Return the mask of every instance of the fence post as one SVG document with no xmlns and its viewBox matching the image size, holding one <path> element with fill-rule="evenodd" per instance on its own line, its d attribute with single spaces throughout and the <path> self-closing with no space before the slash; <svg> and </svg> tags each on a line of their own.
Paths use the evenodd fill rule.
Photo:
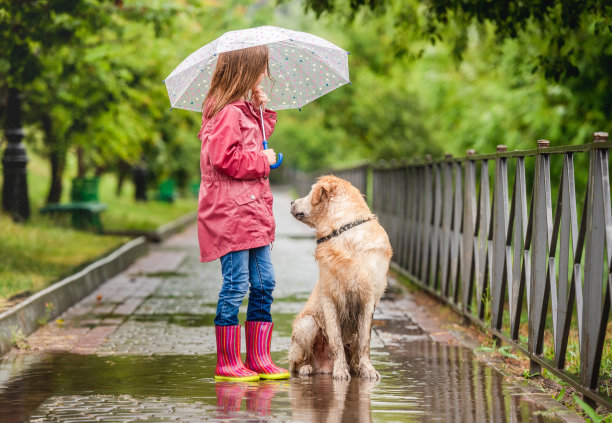
<svg viewBox="0 0 612 423">
<path fill-rule="evenodd" d="M 547 279 L 547 268 L 548 248 L 550 244 L 550 238 L 552 231 L 552 220 L 549 155 L 545 151 L 551 143 L 546 140 L 538 140 L 538 147 L 539 151 L 536 157 L 536 165 L 533 189 L 533 213 L 531 273 L 531 287 L 528 300 L 529 304 L 528 317 L 529 334 L 528 347 L 530 353 L 541 356 L 543 349 L 543 339 L 550 286 Z M 536 373 L 541 371 L 541 366 L 531 359 L 530 364 L 530 373 Z"/>
<path fill-rule="evenodd" d="M 602 351 L 610 305 L 610 288 L 612 284 L 610 270 L 612 251 L 612 218 L 610 208 L 610 193 L 608 163 L 608 148 L 598 148 L 598 144 L 607 141 L 607 133 L 594 133 L 594 147 L 591 152 L 591 162 L 589 172 L 588 195 L 588 203 L 584 212 L 588 213 L 586 218 L 584 276 L 584 285 L 582 315 L 582 328 L 584 332 L 581 337 L 580 344 L 580 383 L 588 389 L 597 390 Z M 603 291 L 603 284 L 604 276 L 607 283 L 607 289 Z M 602 274 L 605 265 L 606 274 Z M 602 295 L 605 291 L 605 295 L 602 302 Z M 606 249 L 607 257 L 603 257 Z"/>
</svg>

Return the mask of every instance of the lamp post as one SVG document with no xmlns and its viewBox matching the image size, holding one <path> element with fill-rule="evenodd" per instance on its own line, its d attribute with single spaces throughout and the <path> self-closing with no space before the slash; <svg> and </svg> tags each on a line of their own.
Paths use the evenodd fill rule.
<svg viewBox="0 0 612 423">
<path fill-rule="evenodd" d="M 7 106 L 6 111 L 7 115 L 5 133 L 8 143 L 2 159 L 3 167 L 3 178 L 2 205 L 3 210 L 11 215 L 15 221 L 26 221 L 30 216 L 30 207 L 28 193 L 26 167 L 28 160 L 25 147 L 21 141 L 24 137 L 24 133 L 21 123 L 21 94 L 19 90 L 15 88 L 10 88 L 8 92 Z"/>
</svg>

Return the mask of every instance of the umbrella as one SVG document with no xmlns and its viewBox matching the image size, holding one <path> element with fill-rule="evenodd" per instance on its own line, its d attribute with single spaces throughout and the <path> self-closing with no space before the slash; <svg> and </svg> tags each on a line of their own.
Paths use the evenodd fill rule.
<svg viewBox="0 0 612 423">
<path fill-rule="evenodd" d="M 263 81 L 262 86 L 269 99 L 268 107 L 274 110 L 298 108 L 349 82 L 348 63 L 348 52 L 326 40 L 311 34 L 270 26 L 264 26 L 228 32 L 191 54 L 172 71 L 165 81 L 172 108 L 200 111 L 202 103 L 206 96 L 219 54 L 225 52 L 262 45 L 268 45 L 271 76 L 274 82 L 267 79 Z M 268 148 L 264 131 L 264 148 Z M 280 159 L 275 168 L 282 162 L 282 155 L 278 155 Z"/>
</svg>

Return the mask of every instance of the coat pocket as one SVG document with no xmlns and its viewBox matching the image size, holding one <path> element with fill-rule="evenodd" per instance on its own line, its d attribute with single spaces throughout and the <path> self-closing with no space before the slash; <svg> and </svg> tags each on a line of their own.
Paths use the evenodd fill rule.
<svg viewBox="0 0 612 423">
<path fill-rule="evenodd" d="M 259 180 L 252 184 L 246 189 L 241 192 L 234 198 L 235 202 L 239 205 L 243 205 L 248 203 L 254 201 L 259 198 L 265 185 Z"/>
</svg>

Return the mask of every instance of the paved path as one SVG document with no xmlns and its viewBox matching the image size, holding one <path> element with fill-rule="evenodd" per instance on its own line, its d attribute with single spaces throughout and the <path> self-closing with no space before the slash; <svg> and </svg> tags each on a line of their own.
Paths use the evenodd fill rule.
<svg viewBox="0 0 612 423">
<path fill-rule="evenodd" d="M 336 381 L 326 375 L 286 381 L 247 383 L 215 383 L 213 378 L 215 359 L 214 318 L 216 301 L 220 286 L 220 266 L 218 261 L 204 264 L 199 262 L 195 225 L 151 250 L 123 273 L 111 279 L 62 315 L 27 338 L 28 349 L 11 351 L 0 362 L 0 421 L 191 421 L 235 419 L 239 420 L 306 421 L 558 421 L 549 413 L 544 413 L 531 401 L 537 394 L 507 383 L 503 375 L 479 361 L 448 332 L 432 323 L 423 309 L 396 284 L 391 285 L 376 312 L 372 340 L 372 361 L 383 377 L 379 383 L 354 377 L 350 382 Z M 290 197 L 288 190 L 277 190 L 274 195 L 278 237 L 271 252 L 278 280 L 272 312 L 276 323 L 272 347 L 274 358 L 282 365 L 289 343 L 293 316 L 302 308 L 314 285 L 318 272 L 314 257 L 314 234 L 309 228 L 293 219 L 289 212 Z M 247 307 L 243 304 L 240 320 L 244 320 Z"/>
</svg>

